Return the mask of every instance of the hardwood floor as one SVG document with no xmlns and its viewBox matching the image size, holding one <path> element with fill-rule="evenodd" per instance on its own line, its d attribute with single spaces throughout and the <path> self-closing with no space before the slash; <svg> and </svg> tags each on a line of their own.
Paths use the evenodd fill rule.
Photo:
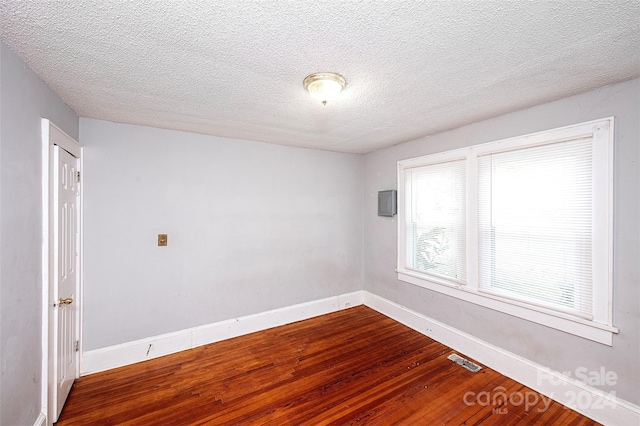
<svg viewBox="0 0 640 426">
<path fill-rule="evenodd" d="M 480 424 L 542 424 L 593 425 L 597 423 L 542 396 L 486 367 L 474 374 L 447 359 L 451 349 L 364 306 L 360 306 L 327 315 L 197 348 L 176 354 L 80 378 L 74 386 L 59 421 L 58 426 L 99 424 L 122 425 L 340 425 L 363 424 L 391 425 Z"/>
</svg>

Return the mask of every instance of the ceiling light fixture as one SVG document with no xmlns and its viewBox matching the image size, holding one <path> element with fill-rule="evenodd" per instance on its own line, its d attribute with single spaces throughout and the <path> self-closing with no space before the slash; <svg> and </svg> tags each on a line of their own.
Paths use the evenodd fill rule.
<svg viewBox="0 0 640 426">
<path fill-rule="evenodd" d="M 319 100 L 326 106 L 327 101 L 335 99 L 344 88 L 346 85 L 345 79 L 339 74 L 331 72 L 321 72 L 317 73 L 313 73 L 305 78 L 303 83 L 304 87 L 314 98 Z"/>
</svg>

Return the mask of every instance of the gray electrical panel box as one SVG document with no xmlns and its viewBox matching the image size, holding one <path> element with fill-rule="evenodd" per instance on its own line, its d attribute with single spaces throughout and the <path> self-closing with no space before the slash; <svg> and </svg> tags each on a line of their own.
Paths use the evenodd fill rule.
<svg viewBox="0 0 640 426">
<path fill-rule="evenodd" d="M 378 191 L 378 216 L 384 216 L 391 217 L 397 214 L 397 190 L 386 190 L 384 191 Z"/>
</svg>

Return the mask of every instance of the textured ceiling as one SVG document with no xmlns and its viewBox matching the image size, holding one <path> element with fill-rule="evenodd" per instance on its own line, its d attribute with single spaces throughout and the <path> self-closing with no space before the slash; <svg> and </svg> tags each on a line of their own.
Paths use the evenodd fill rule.
<svg viewBox="0 0 640 426">
<path fill-rule="evenodd" d="M 2 40 L 30 65 L 79 116 L 274 143 L 337 151 L 362 153 L 640 75 L 640 0 L 540 1 L 401 1 L 153 0 L 1 0 L 0 4 Z M 301 85 L 305 75 L 320 71 L 336 71 L 345 77 L 348 85 L 339 98 L 325 106 L 311 98 Z"/>
</svg>

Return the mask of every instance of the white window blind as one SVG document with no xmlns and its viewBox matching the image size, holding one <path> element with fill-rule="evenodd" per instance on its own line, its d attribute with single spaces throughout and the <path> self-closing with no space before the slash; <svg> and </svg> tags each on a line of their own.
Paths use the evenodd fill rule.
<svg viewBox="0 0 640 426">
<path fill-rule="evenodd" d="M 465 230 L 466 218 L 466 160 L 459 160 L 427 165 L 410 169 L 405 174 L 405 188 L 412 195 L 406 198 L 407 223 L 405 227 L 407 248 L 406 267 L 433 275 L 447 277 L 463 284 L 466 278 L 466 235 Z"/>
<path fill-rule="evenodd" d="M 613 335 L 619 331 L 613 324 L 612 305 L 613 283 L 613 144 L 614 117 L 603 119 L 398 161 L 398 279 L 424 288 L 612 346 Z"/>
<path fill-rule="evenodd" d="M 482 290 L 590 317 L 592 310 L 591 236 L 592 232 L 592 141 L 590 137 L 576 140 L 479 156 L 478 196 L 480 286 Z"/>
</svg>

